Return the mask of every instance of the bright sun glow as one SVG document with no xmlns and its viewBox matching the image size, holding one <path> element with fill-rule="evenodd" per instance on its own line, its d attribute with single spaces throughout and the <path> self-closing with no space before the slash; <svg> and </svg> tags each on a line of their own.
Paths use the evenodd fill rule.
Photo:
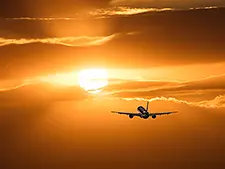
<svg viewBox="0 0 225 169">
<path fill-rule="evenodd" d="M 87 69 L 80 71 L 78 75 L 78 82 L 80 86 L 81 87 L 86 91 L 88 91 L 90 93 L 96 93 L 100 92 L 102 88 L 108 85 L 108 74 L 106 70 L 104 69 Z"/>
<path fill-rule="evenodd" d="M 39 77 L 38 79 L 44 82 L 46 82 L 58 85 L 69 86 L 76 86 L 78 85 L 86 91 L 93 94 L 98 93 L 103 90 L 102 89 L 102 88 L 108 85 L 108 72 L 104 69 L 86 69 L 76 73 L 78 72 L 63 73 L 59 73 L 46 76 Z"/>
</svg>

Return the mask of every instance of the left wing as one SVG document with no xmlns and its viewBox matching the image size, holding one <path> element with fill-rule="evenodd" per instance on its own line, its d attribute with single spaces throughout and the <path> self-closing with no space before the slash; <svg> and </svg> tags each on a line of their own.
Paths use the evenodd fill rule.
<svg viewBox="0 0 225 169">
<path fill-rule="evenodd" d="M 177 113 L 177 111 L 172 111 L 174 112 L 164 112 L 154 113 L 150 113 L 150 115 L 157 115 L 155 116 L 160 115 L 167 115 Z"/>
<path fill-rule="evenodd" d="M 137 116 L 141 116 L 141 114 L 140 113 L 136 113 L 124 112 L 115 111 L 111 111 L 111 113 L 114 113 L 128 115 Z"/>
</svg>

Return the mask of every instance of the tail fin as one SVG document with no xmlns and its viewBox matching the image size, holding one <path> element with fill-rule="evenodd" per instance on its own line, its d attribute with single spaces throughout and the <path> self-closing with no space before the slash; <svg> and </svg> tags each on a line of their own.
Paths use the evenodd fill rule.
<svg viewBox="0 0 225 169">
<path fill-rule="evenodd" d="M 148 112 L 149 105 L 149 101 L 147 101 L 146 109 Z"/>
</svg>

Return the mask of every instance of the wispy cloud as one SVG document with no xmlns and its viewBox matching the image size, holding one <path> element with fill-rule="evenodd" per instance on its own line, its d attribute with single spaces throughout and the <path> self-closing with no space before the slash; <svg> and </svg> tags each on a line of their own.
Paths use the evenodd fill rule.
<svg viewBox="0 0 225 169">
<path fill-rule="evenodd" d="M 192 7 L 203 7 L 204 9 L 204 6 L 222 6 L 224 5 L 224 1 L 222 0 L 187 0 L 183 1 L 177 0 L 111 0 L 110 3 L 113 6 L 124 6 L 122 5 L 131 6 L 146 6 L 163 7 L 169 7 L 184 8 L 182 9 L 187 8 L 185 9 Z"/>
<path fill-rule="evenodd" d="M 24 82 L 20 84 L 8 87 L 6 87 L 0 88 L 0 92 L 3 92 L 13 90 L 26 86 L 36 83 L 33 81 L 29 81 L 31 82 L 26 81 L 28 82 Z"/>
<path fill-rule="evenodd" d="M 117 36 L 119 34 L 113 34 L 108 36 L 90 37 L 86 36 L 74 37 L 58 37 L 33 39 L 28 39 L 24 38 L 18 39 L 12 39 L 0 38 L 0 46 L 2 46 L 14 44 L 19 45 L 31 43 L 38 43 L 53 44 L 57 44 L 67 46 L 85 46 L 100 45 L 105 43 L 111 40 Z"/>
<path fill-rule="evenodd" d="M 151 101 L 149 102 L 158 101 L 167 101 L 176 103 L 181 104 L 185 104 L 190 106 L 194 106 L 206 108 L 225 108 L 225 95 L 219 95 L 212 100 L 208 100 L 197 102 L 190 102 L 185 100 L 181 100 L 171 97 L 156 97 L 151 99 L 139 98 L 111 98 L 114 99 L 120 100 L 133 101 Z"/>
<path fill-rule="evenodd" d="M 76 20 L 80 18 L 70 17 L 60 17 L 62 18 L 52 17 L 53 18 L 49 17 L 40 17 L 42 18 L 34 17 L 21 17 L 17 18 L 4 18 L 4 20 L 23 20 L 38 21 L 63 21 L 66 20 L 64 21 Z"/>
<path fill-rule="evenodd" d="M 190 10 L 203 9 L 207 10 L 208 9 L 217 9 L 219 7 L 215 6 L 211 6 L 207 7 L 202 7 L 190 8 Z"/>
<path fill-rule="evenodd" d="M 125 16 L 139 14 L 149 12 L 156 12 L 169 11 L 180 10 L 178 9 L 172 8 L 166 7 L 168 8 L 158 8 L 142 7 L 138 7 L 118 6 L 112 6 L 114 7 L 106 8 L 99 8 L 94 10 L 88 11 L 82 13 L 78 13 L 74 14 L 74 17 L 28 17 L 8 18 L 0 18 L 2 21 L 2 19 L 7 20 L 15 20 L 21 21 L 19 20 L 38 21 L 73 21 L 80 20 L 94 16 L 95 17 L 99 18 L 103 17 L 104 18 L 108 16 L 116 16 L 123 15 Z M 185 10 L 193 10 L 204 9 L 206 10 L 219 8 L 216 6 L 205 6 L 207 7 L 202 7 L 188 8 Z M 116 0 L 115 3 L 117 3 Z"/>
<path fill-rule="evenodd" d="M 169 8 L 152 8 L 144 7 L 132 7 L 121 6 L 117 7 L 108 8 L 98 9 L 90 12 L 91 15 L 98 16 L 106 16 L 123 15 L 132 15 L 144 13 L 149 12 L 154 12 L 171 11 L 177 10 L 179 9 Z M 213 6 L 211 7 L 206 7 L 190 8 L 187 10 L 191 10 L 204 9 L 206 10 L 211 9 L 215 9 L 219 7 Z"/>
<path fill-rule="evenodd" d="M 101 9 L 97 9 L 93 11 L 90 12 L 91 15 L 98 16 L 106 16 L 123 15 L 131 15 L 143 13 L 148 12 L 156 12 L 163 11 L 174 10 L 171 8 L 160 8 L 162 9 L 158 8 L 138 8 L 124 7 L 120 6 L 122 7 L 105 8 Z"/>
<path fill-rule="evenodd" d="M 86 17 L 96 16 L 98 17 L 105 16 L 124 15 L 131 15 L 143 13 L 148 12 L 158 12 L 163 11 L 174 10 L 171 8 L 137 8 L 122 6 L 115 6 L 117 7 L 104 8 L 100 8 L 82 13 L 78 13 L 73 17 L 40 17 L 42 18 L 36 17 L 28 17 L 10 18 L 3 18 L 6 20 L 19 20 L 38 21 L 73 21 L 88 18 Z"/>
</svg>

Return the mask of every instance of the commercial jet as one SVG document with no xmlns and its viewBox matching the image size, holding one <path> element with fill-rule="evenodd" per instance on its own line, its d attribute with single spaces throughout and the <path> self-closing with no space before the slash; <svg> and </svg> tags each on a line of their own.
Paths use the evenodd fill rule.
<svg viewBox="0 0 225 169">
<path fill-rule="evenodd" d="M 137 109 L 137 110 L 139 113 L 122 112 L 116 111 L 110 111 L 113 113 L 128 115 L 130 119 L 131 118 L 134 118 L 132 117 L 137 116 L 144 119 L 149 119 L 147 118 L 152 117 L 154 120 L 157 116 L 162 115 L 167 115 L 177 113 L 177 111 L 169 112 L 164 112 L 150 113 L 148 110 L 149 104 L 149 100 L 147 103 L 146 110 L 143 106 L 139 106 Z"/>
</svg>

